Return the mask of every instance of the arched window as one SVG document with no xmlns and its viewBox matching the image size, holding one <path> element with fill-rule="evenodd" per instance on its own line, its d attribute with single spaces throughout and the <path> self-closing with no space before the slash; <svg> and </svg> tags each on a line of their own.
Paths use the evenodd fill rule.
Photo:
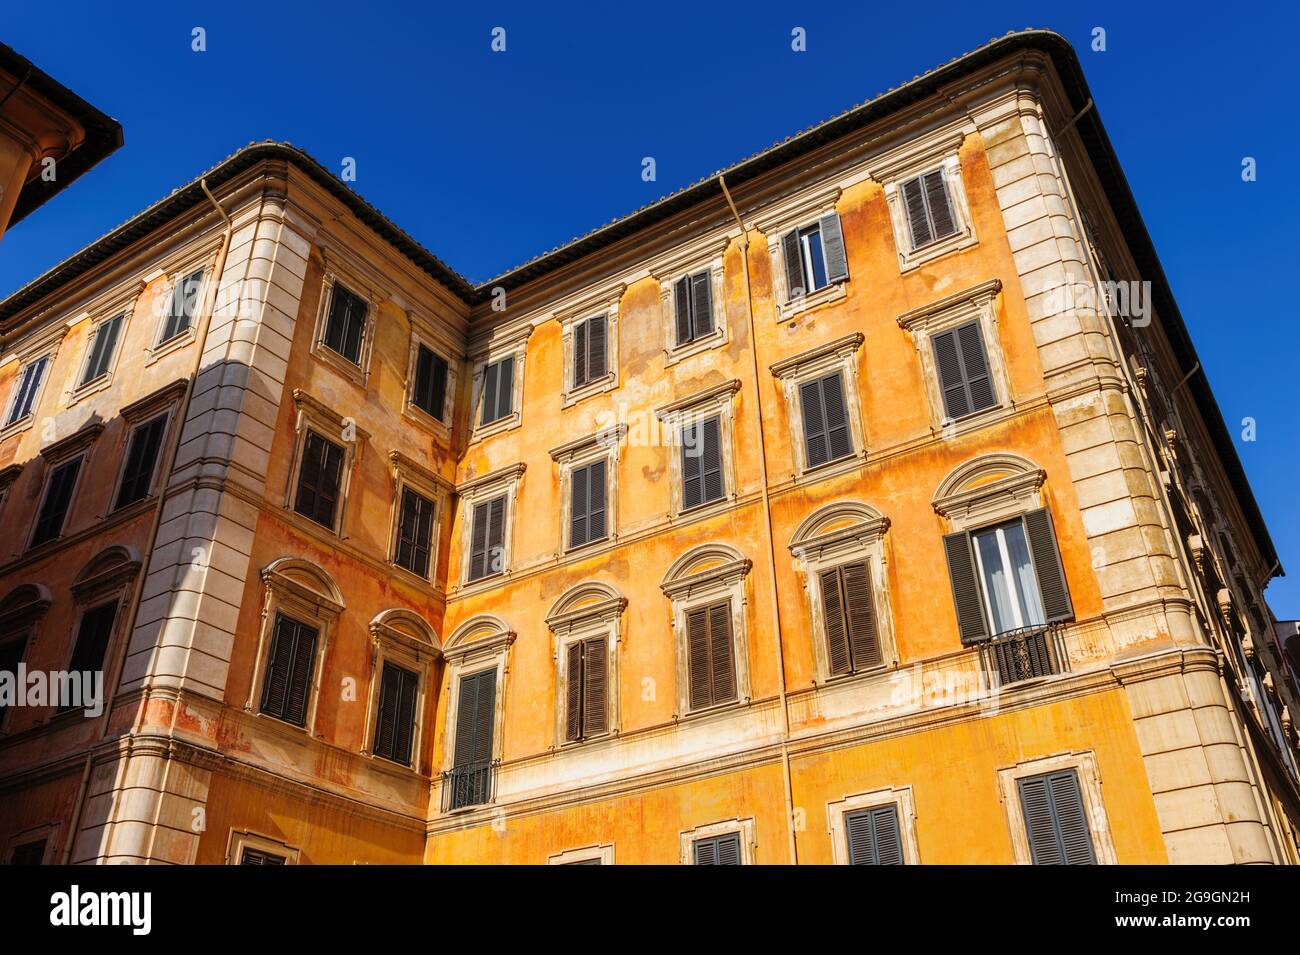
<svg viewBox="0 0 1300 955">
<path fill-rule="evenodd" d="M 556 686 L 556 739 L 562 745 L 598 738 L 618 731 L 619 703 L 618 655 L 622 614 L 628 602 L 613 586 L 597 582 L 587 582 L 571 588 L 552 607 L 545 621 L 555 636 Z"/>
<path fill-rule="evenodd" d="M 410 610 L 395 608 L 380 612 L 369 625 L 373 648 L 366 735 L 368 752 L 402 765 L 419 769 L 427 699 L 434 665 L 441 657 L 441 644 L 434 630 L 421 616 Z"/>
<path fill-rule="evenodd" d="M 449 812 L 490 803 L 495 797 L 495 768 L 500 759 L 509 650 L 517 636 L 499 617 L 482 613 L 461 624 L 448 640 L 444 653 L 447 666 L 445 695 L 447 699 L 442 777 L 440 782 L 442 811 Z"/>
</svg>

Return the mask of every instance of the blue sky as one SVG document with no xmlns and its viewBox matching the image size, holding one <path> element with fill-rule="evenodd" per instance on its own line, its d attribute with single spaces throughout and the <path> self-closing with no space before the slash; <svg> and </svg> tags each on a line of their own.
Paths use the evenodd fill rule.
<svg viewBox="0 0 1300 955">
<path fill-rule="evenodd" d="M 1300 211 L 1291 170 L 1297 148 L 1293 39 L 1300 21 L 1294 4 L 1256 4 L 1211 17 L 1178 4 L 1078 3 L 932 3 L 912 21 L 866 4 L 686 3 L 552 5 L 475 3 L 464 12 L 426 3 L 194 3 L 137 1 L 129 5 L 75 2 L 9 5 L 2 39 L 125 125 L 125 147 L 14 229 L 0 242 L 0 295 L 7 294 L 249 141 L 270 137 L 294 142 L 337 171 L 344 156 L 356 158 L 358 191 L 470 280 L 483 280 L 1011 30 L 1031 26 L 1055 29 L 1073 42 L 1229 425 L 1239 440 L 1244 417 L 1255 418 L 1257 434 L 1238 447 L 1284 564 L 1295 573 L 1267 590 L 1278 617 L 1300 617 L 1300 423 L 1297 419 L 1300 347 L 1296 299 L 1285 291 L 1300 273 L 1295 229 Z M 641 158 L 656 158 L 657 182 L 641 181 Z M 1258 161 L 1258 181 L 1240 179 L 1245 155 Z M 1089 50 L 1093 27 L 1106 29 L 1106 52 Z M 491 52 L 491 30 L 505 27 L 507 51 Z M 191 51 L 191 29 L 206 30 L 207 52 Z M 807 30 L 807 52 L 791 51 L 793 28 Z"/>
</svg>

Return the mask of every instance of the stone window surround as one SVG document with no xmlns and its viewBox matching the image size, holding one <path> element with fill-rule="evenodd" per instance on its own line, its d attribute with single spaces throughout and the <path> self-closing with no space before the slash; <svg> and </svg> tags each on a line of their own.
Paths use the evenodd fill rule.
<svg viewBox="0 0 1300 955">
<path fill-rule="evenodd" d="M 724 257 L 733 237 L 730 231 L 721 236 L 716 234 L 673 251 L 669 256 L 654 262 L 649 269 L 650 275 L 659 280 L 661 317 L 663 332 L 665 367 L 669 367 L 697 354 L 726 345 L 730 339 L 725 298 Z M 710 301 L 712 312 L 713 330 L 710 334 L 681 345 L 677 344 L 675 301 L 675 285 L 680 279 L 707 270 L 710 274 Z"/>
<path fill-rule="evenodd" d="M 617 515 L 618 471 L 621 443 L 627 432 L 627 425 L 622 423 L 552 449 L 549 453 L 560 470 L 560 545 L 556 558 L 587 548 L 616 542 L 618 536 Z M 572 475 L 574 470 L 601 460 L 606 460 L 605 490 L 606 536 L 575 547 L 569 541 L 572 511 Z"/>
<path fill-rule="evenodd" d="M 740 861 L 742 865 L 754 865 L 756 845 L 754 816 L 742 818 L 735 818 L 682 831 L 679 835 L 680 847 L 680 862 L 684 865 L 694 865 L 694 843 L 700 840 L 735 833 L 740 834 Z"/>
<path fill-rule="evenodd" d="M 315 737 L 315 722 L 331 632 L 345 608 L 342 594 L 324 571 L 307 560 L 286 557 L 275 560 L 262 571 L 263 601 L 254 668 L 245 707 L 267 726 L 277 727 L 290 734 L 305 733 L 310 739 Z M 261 701 L 276 620 L 280 614 L 318 629 L 305 720 L 301 727 L 261 712 Z M 315 577 L 321 591 L 296 578 Z"/>
<path fill-rule="evenodd" d="M 138 281 L 108 297 L 100 299 L 89 308 L 67 321 L 69 330 L 87 320 L 93 323 L 87 333 L 75 375 L 70 381 L 64 395 L 65 406 L 70 408 L 86 397 L 110 386 L 115 376 L 116 367 L 125 348 L 127 336 L 140 296 L 146 287 L 144 281 Z M 115 346 L 105 373 L 90 381 L 82 383 L 98 336 L 104 325 L 120 314 L 122 321 Z"/>
<path fill-rule="evenodd" d="M 997 774 L 999 798 L 1005 809 L 1016 865 L 1032 865 L 1032 855 L 1020 800 L 1018 782 L 1022 778 L 1071 769 L 1076 772 L 1088 822 L 1094 850 L 1098 864 L 1109 865 L 1118 864 L 1102 795 L 1102 789 L 1095 754 L 1090 751 L 1072 751 L 1021 761 L 1012 766 L 999 769 Z"/>
<path fill-rule="evenodd" d="M 962 290 L 900 315 L 897 320 L 899 327 L 910 335 L 921 363 L 931 421 L 932 430 L 951 436 L 981 427 L 1007 414 L 1015 405 L 1000 337 L 996 300 L 1002 288 L 1001 280 L 993 279 Z M 934 336 L 973 320 L 979 321 L 990 377 L 997 401 L 993 406 L 955 420 L 947 419 L 932 341 Z"/>
<path fill-rule="evenodd" d="M 733 379 L 654 410 L 655 415 L 660 424 L 661 433 L 666 433 L 668 439 L 665 443 L 670 456 L 671 500 L 668 518 L 670 523 L 695 516 L 734 503 L 738 496 L 734 459 L 733 414 L 729 412 L 741 387 L 740 379 Z M 719 417 L 720 454 L 724 492 L 720 499 L 687 510 L 683 509 L 683 478 L 681 462 L 681 433 L 684 428 L 715 416 Z"/>
<path fill-rule="evenodd" d="M 51 822 L 32 827 L 12 834 L 6 841 L 2 858 L 4 865 L 10 865 L 13 854 L 17 848 L 39 841 L 44 841 L 41 865 L 51 865 L 55 863 L 54 856 L 58 834 L 62 826 L 62 822 Z"/>
<path fill-rule="evenodd" d="M 932 504 L 936 513 L 948 523 L 950 532 L 969 531 L 998 524 L 1023 515 L 1043 505 L 1042 488 L 1046 479 L 1046 472 L 1020 456 L 1006 453 L 991 453 L 978 456 L 954 469 L 941 483 Z M 974 483 L 989 475 L 1010 471 L 1004 476 L 982 483 Z"/>
<path fill-rule="evenodd" d="M 846 816 L 854 812 L 893 805 L 897 811 L 904 863 L 908 865 L 920 864 L 916 834 L 916 814 L 912 786 L 901 786 L 884 788 L 846 797 L 826 804 L 834 865 L 851 865 L 846 820 Z"/>
<path fill-rule="evenodd" d="M 78 457 L 82 459 L 64 515 L 63 526 L 55 537 L 37 546 L 44 547 L 54 544 L 66 535 L 68 525 L 79 502 L 79 498 L 86 481 L 86 466 L 93 448 L 104 428 L 103 423 L 95 422 L 84 426 L 69 436 L 44 447 L 40 452 L 43 462 L 40 493 L 27 536 L 27 550 L 33 549 L 32 541 L 48 495 L 51 476 L 58 467 Z"/>
<path fill-rule="evenodd" d="M 154 464 L 149 493 L 145 499 L 151 498 L 156 495 L 162 474 L 162 466 L 172 439 L 172 432 L 177 424 L 176 410 L 186 388 L 186 383 L 179 379 L 122 408 L 119 413 L 128 426 L 122 451 L 122 458 L 105 511 L 111 513 L 115 508 L 122 481 L 125 476 L 125 465 L 131 442 L 138 428 L 161 415 L 168 415 L 159 447 L 159 455 Z"/>
<path fill-rule="evenodd" d="M 455 493 L 455 486 L 422 464 L 394 448 L 388 455 L 391 469 L 393 486 L 393 503 L 390 509 L 390 526 L 387 564 L 399 573 L 409 575 L 426 585 L 436 580 L 443 520 L 450 495 Z M 434 513 L 430 533 L 430 559 L 428 577 L 422 577 L 397 563 L 397 549 L 400 530 L 403 490 L 408 487 L 433 503 Z"/>
<path fill-rule="evenodd" d="M 471 354 L 472 375 L 470 413 L 470 442 L 476 442 L 496 434 L 517 428 L 521 423 L 525 363 L 527 352 L 527 342 L 533 331 L 532 323 L 525 323 L 519 327 L 501 334 L 476 348 Z M 487 366 L 508 357 L 514 357 L 514 377 L 512 387 L 512 413 L 492 422 L 481 424 L 481 406 L 484 378 Z"/>
<path fill-rule="evenodd" d="M 608 843 L 568 850 L 548 855 L 547 865 L 565 865 L 596 860 L 601 865 L 615 865 L 615 847 L 613 843 Z"/>
<path fill-rule="evenodd" d="M 838 472 L 848 462 L 859 463 L 867 458 L 867 444 L 860 405 L 858 353 L 865 339 L 863 333 L 855 332 L 770 365 L 770 371 L 781 383 L 786 401 L 795 480 L 818 478 Z M 824 377 L 838 371 L 841 379 L 853 450 L 849 456 L 808 467 L 803 424 L 800 386 L 808 381 Z"/>
<path fill-rule="evenodd" d="M 968 248 L 978 242 L 963 181 L 959 150 L 966 132 L 950 130 L 914 141 L 870 161 L 871 177 L 882 184 L 888 209 L 901 273 L 905 273 L 950 252 Z M 939 168 L 943 168 L 957 228 L 954 234 L 913 249 L 910 228 L 902 194 L 902 186 L 906 181 Z"/>
<path fill-rule="evenodd" d="M 567 408 L 590 396 L 614 390 L 618 387 L 620 379 L 619 356 L 619 331 L 620 305 L 626 286 L 620 283 L 613 286 L 607 286 L 556 313 L 556 319 L 561 328 L 563 365 L 562 407 Z M 606 375 L 575 388 L 574 381 L 575 360 L 574 341 L 576 327 L 588 320 L 603 315 L 606 319 Z"/>
<path fill-rule="evenodd" d="M 675 649 L 675 668 L 676 704 L 673 719 L 678 722 L 733 707 L 748 705 L 752 696 L 748 649 L 746 580 L 753 562 L 727 544 L 704 544 L 693 548 L 676 560 L 659 586 L 670 602 Z M 736 688 L 736 699 L 694 709 L 690 705 L 690 678 L 687 615 L 690 611 L 725 601 L 729 601 L 732 629 L 732 654 Z M 694 568 L 711 562 L 715 564 L 699 572 Z"/>
<path fill-rule="evenodd" d="M 217 251 L 216 245 L 188 255 L 164 269 L 156 269 L 143 277 L 140 282 L 141 292 L 149 283 L 169 275 L 169 281 L 159 291 L 155 299 L 155 326 L 151 335 L 146 367 L 167 355 L 183 348 L 196 340 L 198 319 L 214 275 Z M 200 268 L 204 271 L 196 297 L 198 312 L 186 330 L 165 341 L 161 339 L 167 317 L 168 305 L 177 283 Z"/>
<path fill-rule="evenodd" d="M 554 636 L 554 657 L 556 670 L 555 747 L 560 748 L 583 745 L 593 740 L 618 736 L 620 728 L 619 686 L 620 682 L 619 649 L 622 637 L 622 616 L 629 601 L 608 584 L 593 581 L 574 586 L 560 598 L 544 620 Z M 568 686 L 567 681 L 567 651 L 570 644 L 595 638 L 604 638 L 606 642 L 606 688 L 607 697 L 606 732 L 597 737 L 571 741 L 566 739 Z M 591 598 L 596 602 L 583 602 Z"/>
<path fill-rule="evenodd" d="M 890 519 L 880 515 L 875 509 L 856 501 L 844 500 L 823 506 L 803 521 L 795 533 L 789 548 L 804 573 L 804 583 L 810 611 L 816 673 L 813 683 L 818 686 L 862 678 L 897 666 L 898 654 L 893 632 L 891 604 L 887 582 L 888 564 L 885 535 L 890 525 Z M 872 578 L 872 595 L 881 660 L 877 665 L 851 674 L 831 675 L 819 577 L 821 572 L 858 561 L 867 562 Z M 827 531 L 826 526 L 854 521 Z"/>
<path fill-rule="evenodd" d="M 308 431 L 312 431 L 344 449 L 344 459 L 341 471 L 333 527 L 326 528 L 315 521 L 302 515 L 305 522 L 337 537 L 344 538 L 346 508 L 352 475 L 362 456 L 362 451 L 369 435 L 352 420 L 339 415 L 302 389 L 294 389 L 292 395 L 296 410 L 294 445 L 287 478 L 283 505 L 289 513 L 297 514 L 295 506 L 304 449 Z M 352 441 L 345 440 L 344 435 L 350 427 L 356 435 Z"/>
<path fill-rule="evenodd" d="M 276 839 L 247 830 L 231 828 L 229 836 L 225 864 L 230 865 L 241 865 L 244 848 L 248 848 L 283 857 L 286 865 L 299 865 L 300 850 Z"/>
<path fill-rule="evenodd" d="M 367 708 L 363 739 L 363 751 L 387 765 L 419 773 L 430 686 L 435 665 L 442 659 L 442 652 L 433 628 L 412 610 L 392 609 L 378 613 L 369 625 L 371 644 L 371 667 Z M 417 692 L 411 748 L 411 763 L 407 766 L 374 754 L 374 736 L 382 686 L 383 667 L 387 661 L 417 675 Z"/>
<path fill-rule="evenodd" d="M 411 331 L 405 388 L 403 398 L 403 417 L 431 431 L 443 440 L 450 440 L 453 417 L 456 405 L 456 388 L 460 375 L 460 361 L 454 357 L 455 351 L 444 343 L 442 339 L 432 332 L 429 326 L 413 312 L 407 312 Z M 416 383 L 417 362 L 420 346 L 424 346 L 447 362 L 447 375 L 443 406 L 443 420 L 439 420 L 414 402 L 413 395 Z"/>
<path fill-rule="evenodd" d="M 496 679 L 492 760 L 494 764 L 501 759 L 503 738 L 506 682 L 508 677 L 510 648 L 518 636 L 498 618 L 488 615 L 479 615 L 463 623 L 448 641 L 444 650 L 446 711 L 442 765 L 442 772 L 448 772 L 454 767 L 458 709 L 461 678 L 492 669 L 496 669 Z M 451 814 L 479 809 L 481 804 L 450 810 Z M 489 804 L 496 799 L 495 793 Z"/>
<path fill-rule="evenodd" d="M 513 527 L 521 483 L 526 470 L 525 463 L 519 463 L 496 470 L 462 483 L 456 489 L 462 516 L 460 567 L 456 578 L 460 583 L 452 592 L 464 593 L 493 586 L 510 577 L 513 567 Z M 504 522 L 502 540 L 502 571 L 473 581 L 469 580 L 474 514 L 475 505 L 488 501 L 503 494 L 505 495 Z"/>
<path fill-rule="evenodd" d="M 32 427 L 42 399 L 49 385 L 61 345 L 68 331 L 67 323 L 55 323 L 44 331 L 34 336 L 20 348 L 8 354 L 0 363 L 0 368 L 12 361 L 19 361 L 19 370 L 14 376 L 10 392 L 4 403 L 3 413 L 0 417 L 0 441 Z M 17 398 L 23 369 L 43 356 L 49 359 L 41 382 L 34 396 L 28 414 L 6 425 L 11 411 Z"/>
<path fill-rule="evenodd" d="M 755 215 L 752 225 L 767 236 L 771 265 L 771 272 L 776 322 L 783 322 L 811 309 L 844 299 L 847 295 L 848 278 L 833 283 L 791 301 L 786 282 L 781 240 L 787 232 L 814 224 L 824 216 L 838 211 L 836 207 L 842 192 L 841 184 L 827 185 L 823 183 Z"/>
<path fill-rule="evenodd" d="M 373 283 L 362 279 L 360 269 L 339 263 L 336 258 L 325 262 L 313 331 L 311 354 L 363 389 L 367 386 L 375 331 L 380 305 L 388 296 Z M 338 283 L 368 304 L 361 337 L 359 358 L 356 364 L 324 344 L 334 287 Z"/>
</svg>

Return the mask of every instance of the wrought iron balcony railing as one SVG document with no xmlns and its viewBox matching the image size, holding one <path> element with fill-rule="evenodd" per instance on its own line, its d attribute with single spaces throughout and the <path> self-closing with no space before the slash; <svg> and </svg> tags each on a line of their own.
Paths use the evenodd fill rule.
<svg viewBox="0 0 1300 955">
<path fill-rule="evenodd" d="M 492 799 L 494 778 L 494 764 L 489 761 L 478 761 L 454 767 L 441 775 L 441 804 L 443 812 L 489 803 Z"/>
<path fill-rule="evenodd" d="M 1064 672 L 1069 669 L 1068 658 L 1063 640 L 1062 629 L 1059 625 L 1037 625 L 999 634 L 981 644 L 980 648 L 982 665 L 991 686 L 1004 686 Z"/>
</svg>

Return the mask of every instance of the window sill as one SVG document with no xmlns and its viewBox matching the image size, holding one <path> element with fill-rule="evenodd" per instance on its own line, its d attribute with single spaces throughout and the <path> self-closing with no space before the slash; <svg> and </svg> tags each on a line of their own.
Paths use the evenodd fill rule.
<svg viewBox="0 0 1300 955">
<path fill-rule="evenodd" d="M 313 346 L 312 355 L 361 388 L 365 388 L 367 383 L 367 372 L 365 368 L 320 342 Z"/>
<path fill-rule="evenodd" d="M 737 699 L 716 703 L 709 706 L 692 709 L 683 714 L 675 714 L 674 723 L 680 724 L 721 714 L 725 714 L 733 710 L 738 710 L 746 708 L 750 702 L 749 698 Z"/>
<path fill-rule="evenodd" d="M 146 368 L 162 358 L 174 352 L 184 348 L 196 340 L 196 330 L 192 327 L 163 342 L 158 343 L 150 349 L 150 354 L 145 363 Z"/>
<path fill-rule="evenodd" d="M 867 461 L 867 449 L 862 449 L 840 458 L 799 471 L 794 478 L 794 483 L 798 485 L 812 483 L 841 475 L 854 470 Z"/>
<path fill-rule="evenodd" d="M 432 587 L 432 582 L 429 577 L 421 575 L 391 559 L 385 562 L 389 568 L 399 576 L 407 579 L 411 582 L 426 587 Z"/>
<path fill-rule="evenodd" d="M 449 425 L 441 421 L 431 414 L 418 406 L 408 401 L 403 411 L 404 420 L 423 428 L 444 441 L 449 443 L 451 438 L 451 430 Z"/>
<path fill-rule="evenodd" d="M 728 494 L 718 499 L 700 504 L 692 507 L 679 510 L 671 519 L 674 522 L 681 520 L 694 520 L 703 515 L 708 515 L 715 511 L 722 511 L 736 500 L 736 495 Z"/>
<path fill-rule="evenodd" d="M 725 329 L 718 327 L 711 334 L 681 345 L 665 350 L 665 367 L 669 367 L 696 355 L 725 345 L 728 341 Z"/>
<path fill-rule="evenodd" d="M 898 669 L 898 660 L 885 660 L 879 664 L 850 673 L 829 675 L 819 675 L 815 685 L 819 688 L 830 688 L 867 680 Z"/>
<path fill-rule="evenodd" d="M 492 436 L 517 428 L 521 423 L 521 414 L 518 410 L 511 414 L 491 422 L 476 427 L 471 434 L 470 439 L 471 443 L 480 441 Z"/>
<path fill-rule="evenodd" d="M 956 437 L 981 428 L 1010 416 L 1015 411 L 1015 407 L 1000 403 L 956 419 L 944 419 L 939 422 L 936 429 L 940 435 L 946 438 Z"/>
<path fill-rule="evenodd" d="M 943 239 L 934 241 L 911 251 L 899 253 L 900 274 L 904 274 L 920 266 L 950 253 L 966 249 L 978 243 L 973 230 L 967 229 Z"/>
<path fill-rule="evenodd" d="M 561 407 L 568 408 L 587 398 L 612 391 L 618 386 L 617 373 L 611 372 L 601 378 L 585 384 L 580 387 L 571 389 L 563 394 Z"/>
<path fill-rule="evenodd" d="M 803 313 L 819 307 L 839 301 L 847 297 L 847 278 L 826 286 L 818 290 L 778 306 L 777 322 L 782 322 L 793 318 Z"/>
<path fill-rule="evenodd" d="M 79 386 L 74 390 L 68 393 L 66 399 L 66 408 L 71 408 L 86 398 L 109 387 L 112 382 L 113 372 L 106 372 L 95 379 Z"/>
<path fill-rule="evenodd" d="M 31 427 L 34 423 L 35 417 L 33 413 L 28 414 L 10 423 L 0 430 L 0 442 Z"/>
</svg>

